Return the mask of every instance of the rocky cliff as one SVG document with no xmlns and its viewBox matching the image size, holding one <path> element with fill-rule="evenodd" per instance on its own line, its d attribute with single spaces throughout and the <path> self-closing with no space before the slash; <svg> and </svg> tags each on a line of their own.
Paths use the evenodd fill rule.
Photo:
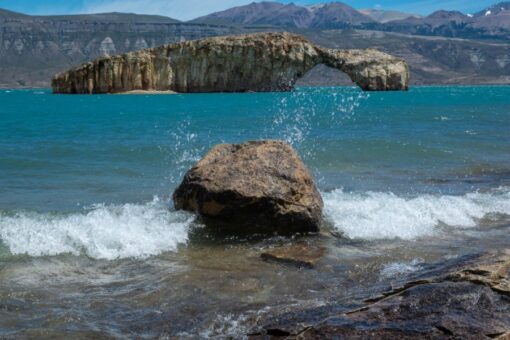
<svg viewBox="0 0 510 340">
<path fill-rule="evenodd" d="M 169 90 L 186 93 L 195 92 L 289 91 L 296 81 L 317 65 L 323 64 L 343 71 L 364 90 L 404 90 L 408 88 L 409 74 L 408 67 L 404 60 L 389 55 L 372 49 L 362 50 L 341 50 L 325 49 L 314 45 L 301 36 L 288 33 L 256 33 L 256 34 L 210 38 L 167 45 L 114 56 L 106 56 L 55 76 L 52 82 L 53 92 L 58 93 L 116 93 L 137 90 Z"/>
</svg>

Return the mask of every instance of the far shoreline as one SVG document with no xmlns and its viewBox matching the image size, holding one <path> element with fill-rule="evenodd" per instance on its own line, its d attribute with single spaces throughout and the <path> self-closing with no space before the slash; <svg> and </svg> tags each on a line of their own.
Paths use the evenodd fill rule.
<svg viewBox="0 0 510 340">
<path fill-rule="evenodd" d="M 208 92 L 186 93 L 182 93 L 169 90 L 130 90 L 132 91 L 109 93 L 104 93 L 92 94 L 95 95 L 158 95 L 181 94 L 193 94 L 216 93 L 258 93 L 256 92 Z M 420 84 L 410 85 L 410 88 L 416 87 L 420 88 L 425 87 L 505 87 L 510 86 L 510 83 L 483 83 L 479 84 Z M 52 90 L 52 87 L 22 86 L 16 86 L 12 87 L 4 86 L 0 86 L 0 90 L 8 91 L 9 90 Z M 336 85 L 320 86 L 310 85 L 296 86 L 296 89 L 303 88 L 343 88 L 358 87 L 354 84 L 352 85 Z M 261 93 L 271 93 L 269 92 L 258 92 Z M 87 95 L 86 93 L 81 95 Z"/>
<path fill-rule="evenodd" d="M 133 90 L 129 91 L 112 93 L 109 94 L 118 95 L 151 95 L 178 94 L 177 92 L 169 90 Z"/>
</svg>

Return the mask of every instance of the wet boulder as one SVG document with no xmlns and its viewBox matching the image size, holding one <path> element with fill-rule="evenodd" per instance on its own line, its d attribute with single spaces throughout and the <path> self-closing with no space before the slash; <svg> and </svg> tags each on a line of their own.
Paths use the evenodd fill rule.
<svg viewBox="0 0 510 340">
<path fill-rule="evenodd" d="M 206 225 L 217 230 L 224 230 L 238 234 L 287 234 L 317 232 L 321 223 L 323 203 L 320 195 L 309 172 L 293 148 L 285 142 L 269 140 L 270 141 L 254 141 L 241 144 L 222 144 L 216 146 L 185 175 L 183 181 L 173 194 L 175 208 L 197 213 Z"/>
</svg>

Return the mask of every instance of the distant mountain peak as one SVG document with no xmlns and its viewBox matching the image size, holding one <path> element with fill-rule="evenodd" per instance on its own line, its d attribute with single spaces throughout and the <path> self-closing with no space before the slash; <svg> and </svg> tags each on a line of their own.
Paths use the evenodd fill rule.
<svg viewBox="0 0 510 340">
<path fill-rule="evenodd" d="M 485 27 L 490 29 L 494 29 L 498 30 L 503 29 L 510 30 L 510 2 L 502 2 L 493 5 L 477 13 L 473 16 L 476 20 L 476 27 Z"/>
<path fill-rule="evenodd" d="M 320 3 L 316 4 L 307 6 L 308 9 L 313 10 L 311 11 L 317 10 L 325 6 L 325 3 Z"/>
<path fill-rule="evenodd" d="M 473 16 L 478 17 L 486 16 L 503 14 L 506 15 L 510 14 L 510 13 L 503 13 L 505 12 L 509 12 L 510 10 L 510 1 L 508 2 L 501 2 L 490 6 L 477 13 Z"/>
<path fill-rule="evenodd" d="M 375 9 L 361 9 L 360 12 L 364 14 L 369 16 L 376 21 L 381 23 L 385 23 L 390 21 L 399 20 L 410 18 L 421 18 L 421 16 L 414 14 L 407 13 L 393 10 Z"/>
<path fill-rule="evenodd" d="M 332 28 L 343 27 L 367 22 L 373 22 L 374 20 L 368 16 L 357 11 L 353 8 L 341 2 L 335 2 L 323 3 L 310 6 L 301 6 L 294 3 L 283 4 L 278 2 L 265 1 L 261 2 L 253 2 L 247 5 L 235 7 L 223 11 L 210 14 L 193 20 L 193 22 L 204 23 L 241 24 L 248 25 L 266 25 L 278 27 L 303 28 Z"/>
<path fill-rule="evenodd" d="M 459 11 L 452 11 L 442 10 L 438 10 L 426 17 L 429 18 L 446 18 L 461 17 L 465 17 L 468 16 Z"/>
</svg>

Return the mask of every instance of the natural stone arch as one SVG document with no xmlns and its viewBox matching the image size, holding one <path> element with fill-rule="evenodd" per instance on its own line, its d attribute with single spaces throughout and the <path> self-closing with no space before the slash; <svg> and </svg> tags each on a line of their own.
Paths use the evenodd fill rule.
<svg viewBox="0 0 510 340">
<path fill-rule="evenodd" d="M 403 60 L 373 49 L 361 50 L 343 50 L 327 49 L 316 46 L 301 36 L 288 33 L 257 33 L 259 34 L 219 37 L 190 41 L 127 53 L 122 55 L 104 57 L 55 76 L 52 82 L 53 92 L 58 93 L 113 93 L 137 90 L 168 90 L 185 93 L 194 92 L 204 92 L 287 91 L 292 90 L 296 81 L 316 66 L 322 64 L 343 71 L 358 85 L 364 90 L 404 90 L 408 88 L 409 75 L 408 66 Z"/>
<path fill-rule="evenodd" d="M 296 81 L 296 86 L 309 86 L 313 87 L 330 86 L 357 86 L 348 75 L 342 71 L 332 68 L 324 64 L 318 64 L 303 76 Z"/>
</svg>

